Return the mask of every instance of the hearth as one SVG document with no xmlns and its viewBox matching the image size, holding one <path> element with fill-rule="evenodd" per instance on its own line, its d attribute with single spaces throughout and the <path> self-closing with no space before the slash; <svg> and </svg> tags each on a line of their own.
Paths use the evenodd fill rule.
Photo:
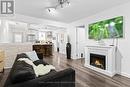
<svg viewBox="0 0 130 87">
<path fill-rule="evenodd" d="M 106 56 L 104 55 L 102 55 L 90 53 L 90 65 L 91 65 L 98 68 L 105 70 L 106 70 Z"/>
</svg>

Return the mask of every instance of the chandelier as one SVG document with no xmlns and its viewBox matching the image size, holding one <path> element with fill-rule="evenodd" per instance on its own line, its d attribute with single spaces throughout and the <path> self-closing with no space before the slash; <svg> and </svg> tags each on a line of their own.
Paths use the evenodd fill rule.
<svg viewBox="0 0 130 87">
<path fill-rule="evenodd" d="M 56 5 L 51 7 L 47 7 L 48 12 L 50 12 L 56 10 L 58 8 L 63 8 L 71 4 L 70 3 L 68 0 L 58 0 Z"/>
</svg>

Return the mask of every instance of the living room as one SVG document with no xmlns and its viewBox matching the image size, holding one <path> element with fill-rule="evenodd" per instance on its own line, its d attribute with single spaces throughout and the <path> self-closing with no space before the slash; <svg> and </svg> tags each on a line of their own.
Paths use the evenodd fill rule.
<svg viewBox="0 0 130 87">
<path fill-rule="evenodd" d="M 114 0 L 105 1 L 103 0 L 96 2 L 93 0 L 90 1 L 86 0 L 80 1 L 82 0 L 41 0 L 37 1 L 31 0 L 8 0 L 13 1 L 14 5 L 13 13 L 2 13 L 2 8 L 1 6 L 0 23 L 0 51 L 1 58 L 0 63 L 3 65 L 0 65 L 1 69 L 0 78 L 0 85 L 3 87 L 39 87 L 106 87 L 130 87 L 130 74 L 129 63 L 130 59 L 129 50 L 129 27 L 130 11 L 129 13 L 130 4 L 129 0 Z M 34 69 L 33 67 L 32 61 L 30 65 L 32 65 L 31 69 L 35 74 L 34 78 L 30 80 L 31 77 L 25 79 L 19 76 L 17 69 L 20 70 L 17 65 L 24 67 L 23 61 L 29 61 L 31 60 L 30 55 L 24 55 L 29 53 L 27 52 L 31 52 L 34 54 L 33 57 L 37 55 L 40 62 L 34 62 Z M 50 66 L 46 69 L 53 68 L 50 72 L 42 76 L 37 77 L 37 75 L 35 67 L 37 66 L 39 72 L 46 73 L 41 68 L 49 64 Z M 101 34 L 102 31 L 105 32 L 105 29 L 108 29 L 106 34 Z M 111 29 L 115 29 L 116 27 L 117 31 L 114 31 L 114 36 Z M 6 4 L 9 3 L 5 0 L 1 0 Z M 95 33 L 90 33 L 97 29 Z M 99 24 L 98 29 L 96 26 Z M 22 63 L 19 64 L 20 60 Z M 101 28 L 103 25 L 103 29 Z M 42 59 L 42 66 L 41 64 Z"/>
</svg>

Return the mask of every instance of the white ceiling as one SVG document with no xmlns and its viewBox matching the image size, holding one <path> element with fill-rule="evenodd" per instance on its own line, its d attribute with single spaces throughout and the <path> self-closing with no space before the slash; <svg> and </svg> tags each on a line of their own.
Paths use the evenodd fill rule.
<svg viewBox="0 0 130 87">
<path fill-rule="evenodd" d="M 34 17 L 39 18 L 47 19 L 57 21 L 69 23 L 80 19 L 86 17 L 93 15 L 106 9 L 108 9 L 124 3 L 126 3 L 130 0 L 69 0 L 71 5 L 68 7 L 61 9 L 57 9 L 55 14 L 49 14 L 46 10 L 45 8 L 48 7 L 52 6 L 56 4 L 57 0 L 15 0 L 16 6 L 16 15 L 17 13 L 20 14 Z"/>
</svg>

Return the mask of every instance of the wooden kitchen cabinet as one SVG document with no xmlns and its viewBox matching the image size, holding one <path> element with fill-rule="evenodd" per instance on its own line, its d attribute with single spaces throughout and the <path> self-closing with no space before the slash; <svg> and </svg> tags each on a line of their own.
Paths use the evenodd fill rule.
<svg viewBox="0 0 130 87">
<path fill-rule="evenodd" d="M 46 56 L 52 56 L 53 52 L 53 45 L 51 44 L 41 44 L 37 45 L 33 45 L 33 50 L 35 50 L 38 56 L 43 56 L 41 57 Z"/>
</svg>

